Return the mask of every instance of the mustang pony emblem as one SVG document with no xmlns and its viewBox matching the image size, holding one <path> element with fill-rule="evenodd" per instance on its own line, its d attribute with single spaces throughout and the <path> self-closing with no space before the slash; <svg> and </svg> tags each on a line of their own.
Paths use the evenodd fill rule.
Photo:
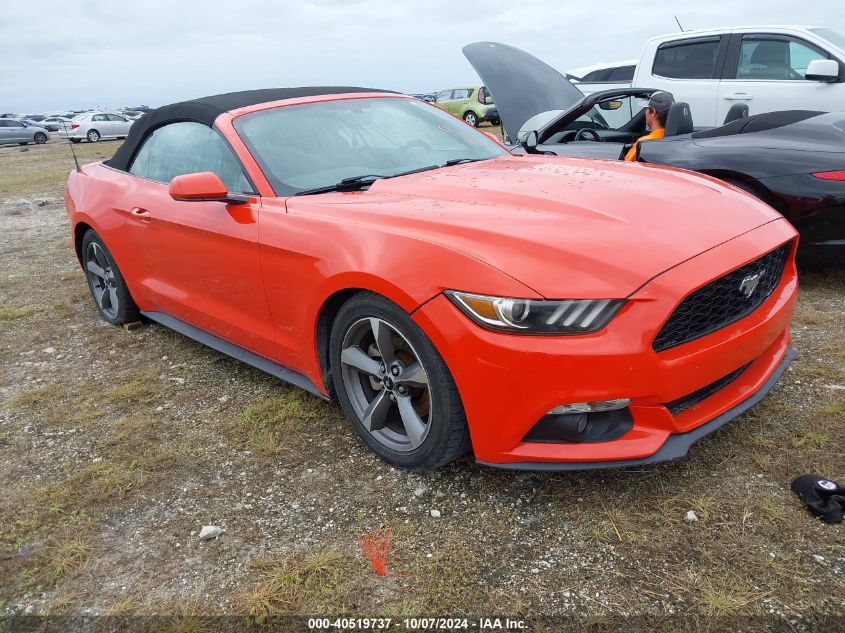
<svg viewBox="0 0 845 633">
<path fill-rule="evenodd" d="M 739 290 L 746 298 L 750 298 L 756 289 L 762 276 L 762 272 L 757 272 L 744 278 L 740 284 Z"/>
</svg>

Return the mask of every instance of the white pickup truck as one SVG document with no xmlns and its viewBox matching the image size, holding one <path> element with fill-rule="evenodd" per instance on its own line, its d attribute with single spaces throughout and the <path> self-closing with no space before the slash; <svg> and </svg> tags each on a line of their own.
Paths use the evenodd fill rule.
<svg viewBox="0 0 845 633">
<path fill-rule="evenodd" d="M 612 75 L 606 81 L 589 81 L 589 75 L 575 85 L 587 95 L 602 90 L 629 87 L 656 88 L 671 92 L 676 100 L 689 103 L 696 129 L 711 128 L 722 124 L 732 104 L 746 104 L 751 114 L 782 110 L 845 111 L 845 34 L 830 28 L 791 26 L 763 26 L 683 32 L 651 39 L 645 44 L 631 82 L 612 82 Z"/>
</svg>

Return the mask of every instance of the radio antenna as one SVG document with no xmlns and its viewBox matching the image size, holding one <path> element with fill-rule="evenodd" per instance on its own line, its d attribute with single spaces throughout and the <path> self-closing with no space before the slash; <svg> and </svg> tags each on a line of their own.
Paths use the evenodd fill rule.
<svg viewBox="0 0 845 633">
<path fill-rule="evenodd" d="M 677 16 L 673 16 L 681 32 L 685 32 L 685 30 L 682 26 Z"/>
<path fill-rule="evenodd" d="M 61 125 L 66 133 L 67 141 L 71 151 L 75 165 L 76 171 L 80 173 L 82 171 L 75 153 L 72 140 L 71 140 L 66 121 L 62 121 Z"/>
</svg>

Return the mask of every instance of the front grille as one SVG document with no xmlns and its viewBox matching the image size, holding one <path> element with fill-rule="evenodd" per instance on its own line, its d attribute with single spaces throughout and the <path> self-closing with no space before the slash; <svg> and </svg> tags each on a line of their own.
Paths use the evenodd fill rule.
<svg viewBox="0 0 845 633">
<path fill-rule="evenodd" d="M 654 351 L 665 350 L 704 336 L 749 315 L 765 301 L 779 284 L 792 244 L 787 243 L 756 260 L 727 274 L 690 294 L 683 300 L 663 326 L 652 344 Z M 753 286 L 752 292 L 746 292 Z"/>
<path fill-rule="evenodd" d="M 729 384 L 741 375 L 750 364 L 749 363 L 712 383 L 693 392 L 666 404 L 665 405 L 673 416 L 681 413 L 708 398 Z"/>
</svg>

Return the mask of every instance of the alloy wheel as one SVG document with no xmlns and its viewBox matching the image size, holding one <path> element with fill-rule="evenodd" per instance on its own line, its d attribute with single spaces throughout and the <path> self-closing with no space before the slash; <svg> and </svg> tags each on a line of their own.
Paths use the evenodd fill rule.
<svg viewBox="0 0 845 633">
<path fill-rule="evenodd" d="M 100 135 L 97 130 L 91 130 L 87 133 L 87 137 L 89 141 L 90 142 L 96 142 L 100 139 Z"/>
<path fill-rule="evenodd" d="M 341 353 L 341 370 L 343 387 L 363 427 L 382 445 L 398 452 L 410 452 L 418 448 L 425 440 L 430 429 L 431 403 L 428 374 L 407 338 L 396 328 L 382 319 L 371 317 L 360 319 L 351 325 L 344 337 Z"/>
<path fill-rule="evenodd" d="M 116 319 L 119 308 L 119 303 L 114 273 L 102 248 L 99 244 L 93 242 L 88 245 L 85 255 L 85 267 L 91 289 L 98 306 L 106 317 L 110 319 Z"/>
<path fill-rule="evenodd" d="M 477 119 L 475 115 L 475 114 L 470 112 L 466 114 L 464 118 L 466 122 L 470 124 L 471 125 L 476 126 L 477 124 Z"/>
</svg>

